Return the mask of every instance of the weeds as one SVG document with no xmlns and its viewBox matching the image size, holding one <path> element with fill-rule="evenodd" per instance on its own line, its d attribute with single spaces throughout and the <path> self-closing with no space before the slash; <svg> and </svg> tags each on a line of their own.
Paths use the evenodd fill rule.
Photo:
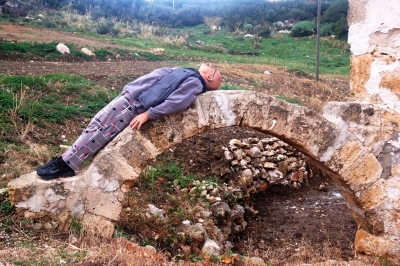
<svg viewBox="0 0 400 266">
<path fill-rule="evenodd" d="M 71 229 L 72 233 L 80 235 L 81 234 L 84 232 L 84 227 L 82 223 L 77 219 L 75 218 L 77 217 L 74 217 L 71 222 L 70 231 Z"/>
<path fill-rule="evenodd" d="M 378 261 L 379 261 L 379 265 L 382 266 L 391 266 L 393 265 L 388 257 L 388 255 L 386 254 L 382 254 L 384 255 L 379 256 Z"/>
<path fill-rule="evenodd" d="M 0 207 L 0 213 L 7 214 L 8 214 L 14 211 L 15 210 L 15 206 L 11 205 L 10 201 L 11 200 L 7 199 L 3 201 L 2 200 Z"/>
<path fill-rule="evenodd" d="M 0 49 L 6 56 L 11 54 L 17 52 L 27 57 L 32 56 L 37 56 L 45 58 L 49 58 L 60 57 L 61 54 L 57 51 L 56 47 L 58 43 L 54 42 L 48 43 L 36 43 L 32 44 L 27 42 L 13 43 L 15 42 L 0 42 Z"/>
<path fill-rule="evenodd" d="M 123 235 L 129 238 L 136 236 L 141 245 L 151 245 L 168 251 L 169 256 L 177 259 L 188 256 L 180 253 L 179 246 L 182 244 L 189 246 L 193 244 L 194 240 L 187 235 L 181 234 L 179 228 L 185 220 L 192 221 L 196 220 L 193 210 L 204 200 L 199 197 L 201 190 L 195 188 L 207 185 L 212 186 L 216 186 L 217 178 L 210 178 L 206 177 L 200 178 L 190 174 L 185 174 L 178 162 L 163 157 L 159 157 L 152 165 L 147 167 L 140 176 L 133 190 L 128 196 L 129 199 L 125 213 L 118 226 L 118 235 Z M 147 215 L 147 207 L 150 202 L 155 206 L 162 209 L 164 213 L 164 219 L 153 217 Z M 188 191 L 192 189 L 199 192 L 189 195 Z M 191 259 L 201 259 L 196 255 L 192 254 Z M 153 228 L 157 224 L 157 229 L 155 235 Z"/>
<path fill-rule="evenodd" d="M 224 83 L 220 86 L 219 90 L 247 90 L 247 89 L 238 85 L 226 83 Z"/>
<path fill-rule="evenodd" d="M 95 50 L 94 52 L 96 56 L 102 60 L 105 60 L 108 56 L 112 56 L 113 54 L 113 53 L 105 49 L 98 49 L 100 50 Z"/>
<path fill-rule="evenodd" d="M 278 98 L 285 101 L 289 103 L 295 104 L 301 106 L 302 106 L 302 104 L 300 100 L 296 98 L 287 96 L 282 94 L 278 95 L 277 98 Z"/>
</svg>

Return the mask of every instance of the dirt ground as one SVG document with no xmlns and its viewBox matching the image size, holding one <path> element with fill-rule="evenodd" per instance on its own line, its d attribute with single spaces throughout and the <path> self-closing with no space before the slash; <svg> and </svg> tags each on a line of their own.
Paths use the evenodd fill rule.
<svg viewBox="0 0 400 266">
<path fill-rule="evenodd" d="M 351 258 L 354 254 L 353 243 L 356 230 L 356 225 L 350 213 L 338 191 L 328 177 L 321 175 L 316 175 L 298 190 L 287 187 L 272 187 L 265 192 L 256 196 L 254 206 L 259 212 L 255 219 L 248 221 L 247 231 L 243 234 L 235 237 L 235 250 L 239 252 L 247 250 L 251 247 L 261 257 L 267 257 L 270 252 L 282 252 L 282 256 L 287 256 L 298 252 L 303 243 L 311 249 L 326 253 L 326 243 L 330 244 L 331 251 L 337 253 L 343 259 Z M 121 89 L 123 85 L 134 78 L 171 62 L 116 61 L 98 62 L 47 62 L 31 60 L 19 61 L 1 60 L 0 65 L 0 74 L 9 75 L 38 75 L 50 73 L 64 73 L 80 75 L 91 80 L 97 84 L 109 88 Z M 227 180 L 235 178 L 223 156 L 221 145 L 227 145 L 229 141 L 234 138 L 241 139 L 249 137 L 265 137 L 265 135 L 250 129 L 232 127 L 195 136 L 174 147 L 174 152 L 170 155 L 182 159 L 185 163 L 185 171 L 198 175 L 217 176 Z M 78 38 L 72 34 L 61 34 L 57 36 L 49 34 L 45 30 L 41 30 L 35 34 L 38 30 L 19 26 L 10 26 L 0 25 L 0 39 L 23 41 L 40 41 L 44 42 L 57 41 L 89 43 L 98 47 L 100 43 L 95 43 L 91 40 Z M 257 79 L 265 79 L 263 72 L 267 67 L 242 65 L 230 66 L 226 64 L 217 64 L 223 74 L 224 81 L 241 84 L 251 89 L 262 90 L 262 88 L 251 87 L 251 82 Z M 316 84 L 307 79 L 294 77 L 275 67 L 275 83 L 284 82 L 290 82 L 296 84 L 292 91 L 300 91 L 303 87 L 308 89 L 313 86 L 317 89 Z M 323 100 L 317 101 L 317 105 L 329 100 L 338 100 L 342 91 L 348 90 L 348 84 L 344 81 L 336 81 L 335 85 L 339 88 L 332 96 L 326 96 L 321 92 Z M 322 191 L 317 188 L 324 182 L 328 184 L 326 190 Z M 243 69 L 249 70 L 253 74 L 246 76 Z M 333 90 L 327 82 L 324 87 L 330 88 L 332 94 Z M 274 84 L 274 77 L 268 77 Z M 279 89 L 277 84 L 274 90 Z"/>
<path fill-rule="evenodd" d="M 259 256 L 267 260 L 272 252 L 280 254 L 282 261 L 287 261 L 296 256 L 300 249 L 309 248 L 312 254 L 318 254 L 322 257 L 328 252 L 334 257 L 346 260 L 354 257 L 354 250 L 353 243 L 357 226 L 349 210 L 339 192 L 329 177 L 314 169 L 314 176 L 299 189 L 282 186 L 274 186 L 257 195 L 254 200 L 254 208 L 260 213 L 253 219 L 248 221 L 248 226 L 245 233 L 234 237 L 235 251 L 242 254 L 250 249 Z M 224 160 L 221 146 L 226 146 L 232 138 L 243 139 L 250 137 L 264 138 L 266 135 L 248 128 L 230 127 L 200 134 L 190 138 L 174 147 L 174 152 L 168 155 L 184 162 L 186 172 L 201 175 L 218 176 L 227 182 L 237 179 L 237 175 L 230 170 L 229 164 Z M 326 189 L 319 190 L 321 184 L 325 185 Z M 276 261 L 273 265 L 280 265 Z"/>
</svg>

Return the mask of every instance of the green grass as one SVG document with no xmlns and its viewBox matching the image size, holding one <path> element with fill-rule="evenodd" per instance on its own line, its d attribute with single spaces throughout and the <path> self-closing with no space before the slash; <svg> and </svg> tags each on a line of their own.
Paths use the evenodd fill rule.
<svg viewBox="0 0 400 266">
<path fill-rule="evenodd" d="M 0 132 L 14 132 L 16 124 L 32 122 L 41 126 L 51 123 L 63 123 L 69 118 L 80 115 L 87 117 L 91 117 L 120 92 L 108 90 L 97 86 L 93 83 L 79 76 L 75 76 L 63 74 L 51 74 L 40 76 L 6 76 L 0 75 Z"/>
<path fill-rule="evenodd" d="M 17 53 L 23 56 L 28 58 L 36 56 L 38 57 L 45 58 L 50 60 L 60 58 L 63 56 L 61 53 L 56 50 L 57 42 L 45 43 L 35 43 L 21 42 L 17 43 L 11 42 L 0 42 L 0 52 L 6 56 Z M 167 55 L 156 55 L 149 52 L 115 48 L 110 50 L 104 49 L 98 49 L 93 51 L 96 56 L 98 60 L 104 61 L 118 53 L 119 55 L 124 56 L 132 55 L 132 58 L 139 60 L 157 61 L 169 58 Z M 70 50 L 70 56 L 74 56 L 76 58 L 84 60 L 89 61 L 93 60 L 93 57 L 85 55 L 84 53 L 80 51 L 80 47 L 74 44 L 67 43 L 65 44 Z"/>
<path fill-rule="evenodd" d="M 10 42 L 0 42 L 0 51 L 6 56 L 12 53 L 17 53 L 21 54 L 26 57 L 38 56 L 44 58 L 50 59 L 57 58 L 61 57 L 62 54 L 55 49 L 58 43 L 54 42 L 50 43 L 33 43 L 23 42 L 16 43 Z M 80 53 L 81 57 L 84 54 Z M 72 52 L 76 52 L 73 49 Z"/>
<path fill-rule="evenodd" d="M 3 214 L 10 213 L 15 210 L 15 206 L 11 205 L 10 201 L 11 200 L 7 199 L 2 202 L 1 201 L 0 208 L 0 214 Z"/>
<path fill-rule="evenodd" d="M 247 90 L 247 89 L 238 85 L 226 83 L 222 83 L 219 89 L 220 90 Z"/>
<path fill-rule="evenodd" d="M 297 69 L 309 72 L 314 72 L 315 66 L 316 38 L 312 37 L 306 37 L 298 39 L 285 35 L 278 38 L 262 38 L 259 49 L 253 49 L 253 39 L 235 36 L 233 33 L 222 31 L 216 31 L 214 35 L 205 35 L 204 32 L 208 29 L 203 25 L 191 28 L 184 28 L 189 35 L 188 40 L 190 49 L 184 47 L 174 48 L 169 48 L 168 53 L 179 55 L 183 50 L 186 55 L 206 58 L 213 61 L 225 61 L 231 63 L 252 63 L 271 64 L 289 67 L 289 69 Z M 348 75 L 350 63 L 349 57 L 350 53 L 347 43 L 337 40 L 327 40 L 321 41 L 320 52 L 320 72 L 324 73 Z M 210 51 L 210 46 L 218 46 L 221 51 Z M 194 49 L 193 43 L 200 43 L 200 48 Z M 260 54 L 257 56 L 245 56 L 236 54 Z M 235 55 L 228 54 L 229 51 L 236 53 Z"/>
<path fill-rule="evenodd" d="M 276 97 L 289 103 L 295 104 L 301 106 L 302 106 L 302 104 L 300 100 L 296 98 L 287 96 L 282 94 L 281 94 L 277 96 Z"/>
</svg>

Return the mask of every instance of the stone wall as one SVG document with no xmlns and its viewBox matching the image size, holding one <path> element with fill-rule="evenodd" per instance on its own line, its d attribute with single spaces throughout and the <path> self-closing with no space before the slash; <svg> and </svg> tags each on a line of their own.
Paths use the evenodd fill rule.
<svg viewBox="0 0 400 266">
<path fill-rule="evenodd" d="M 400 145 L 399 133 L 400 109 L 400 2 L 389 0 L 349 0 L 349 42 L 351 46 L 351 88 L 356 98 L 376 104 L 382 114 L 382 124 L 389 127 L 393 127 L 393 130 L 382 136 L 378 136 L 377 142 L 378 150 L 374 154 L 382 168 L 379 178 L 364 192 L 360 196 L 361 204 L 369 207 L 365 215 L 376 221 L 372 227 L 360 229 L 357 234 L 355 243 L 357 250 L 374 255 L 381 255 L 389 251 L 388 243 L 396 243 L 399 247 L 400 235 L 400 159 L 398 153 Z M 400 252 L 398 248 L 392 251 L 399 257 Z M 371 217 L 382 217 L 380 222 Z"/>
</svg>

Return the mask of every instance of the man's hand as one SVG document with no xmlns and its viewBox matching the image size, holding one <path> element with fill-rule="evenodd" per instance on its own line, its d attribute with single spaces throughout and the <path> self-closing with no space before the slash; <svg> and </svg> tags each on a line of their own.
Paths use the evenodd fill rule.
<svg viewBox="0 0 400 266">
<path fill-rule="evenodd" d="M 134 130 L 140 130 L 142 125 L 149 120 L 149 116 L 147 111 L 143 113 L 136 116 L 130 123 L 130 127 Z"/>
</svg>

